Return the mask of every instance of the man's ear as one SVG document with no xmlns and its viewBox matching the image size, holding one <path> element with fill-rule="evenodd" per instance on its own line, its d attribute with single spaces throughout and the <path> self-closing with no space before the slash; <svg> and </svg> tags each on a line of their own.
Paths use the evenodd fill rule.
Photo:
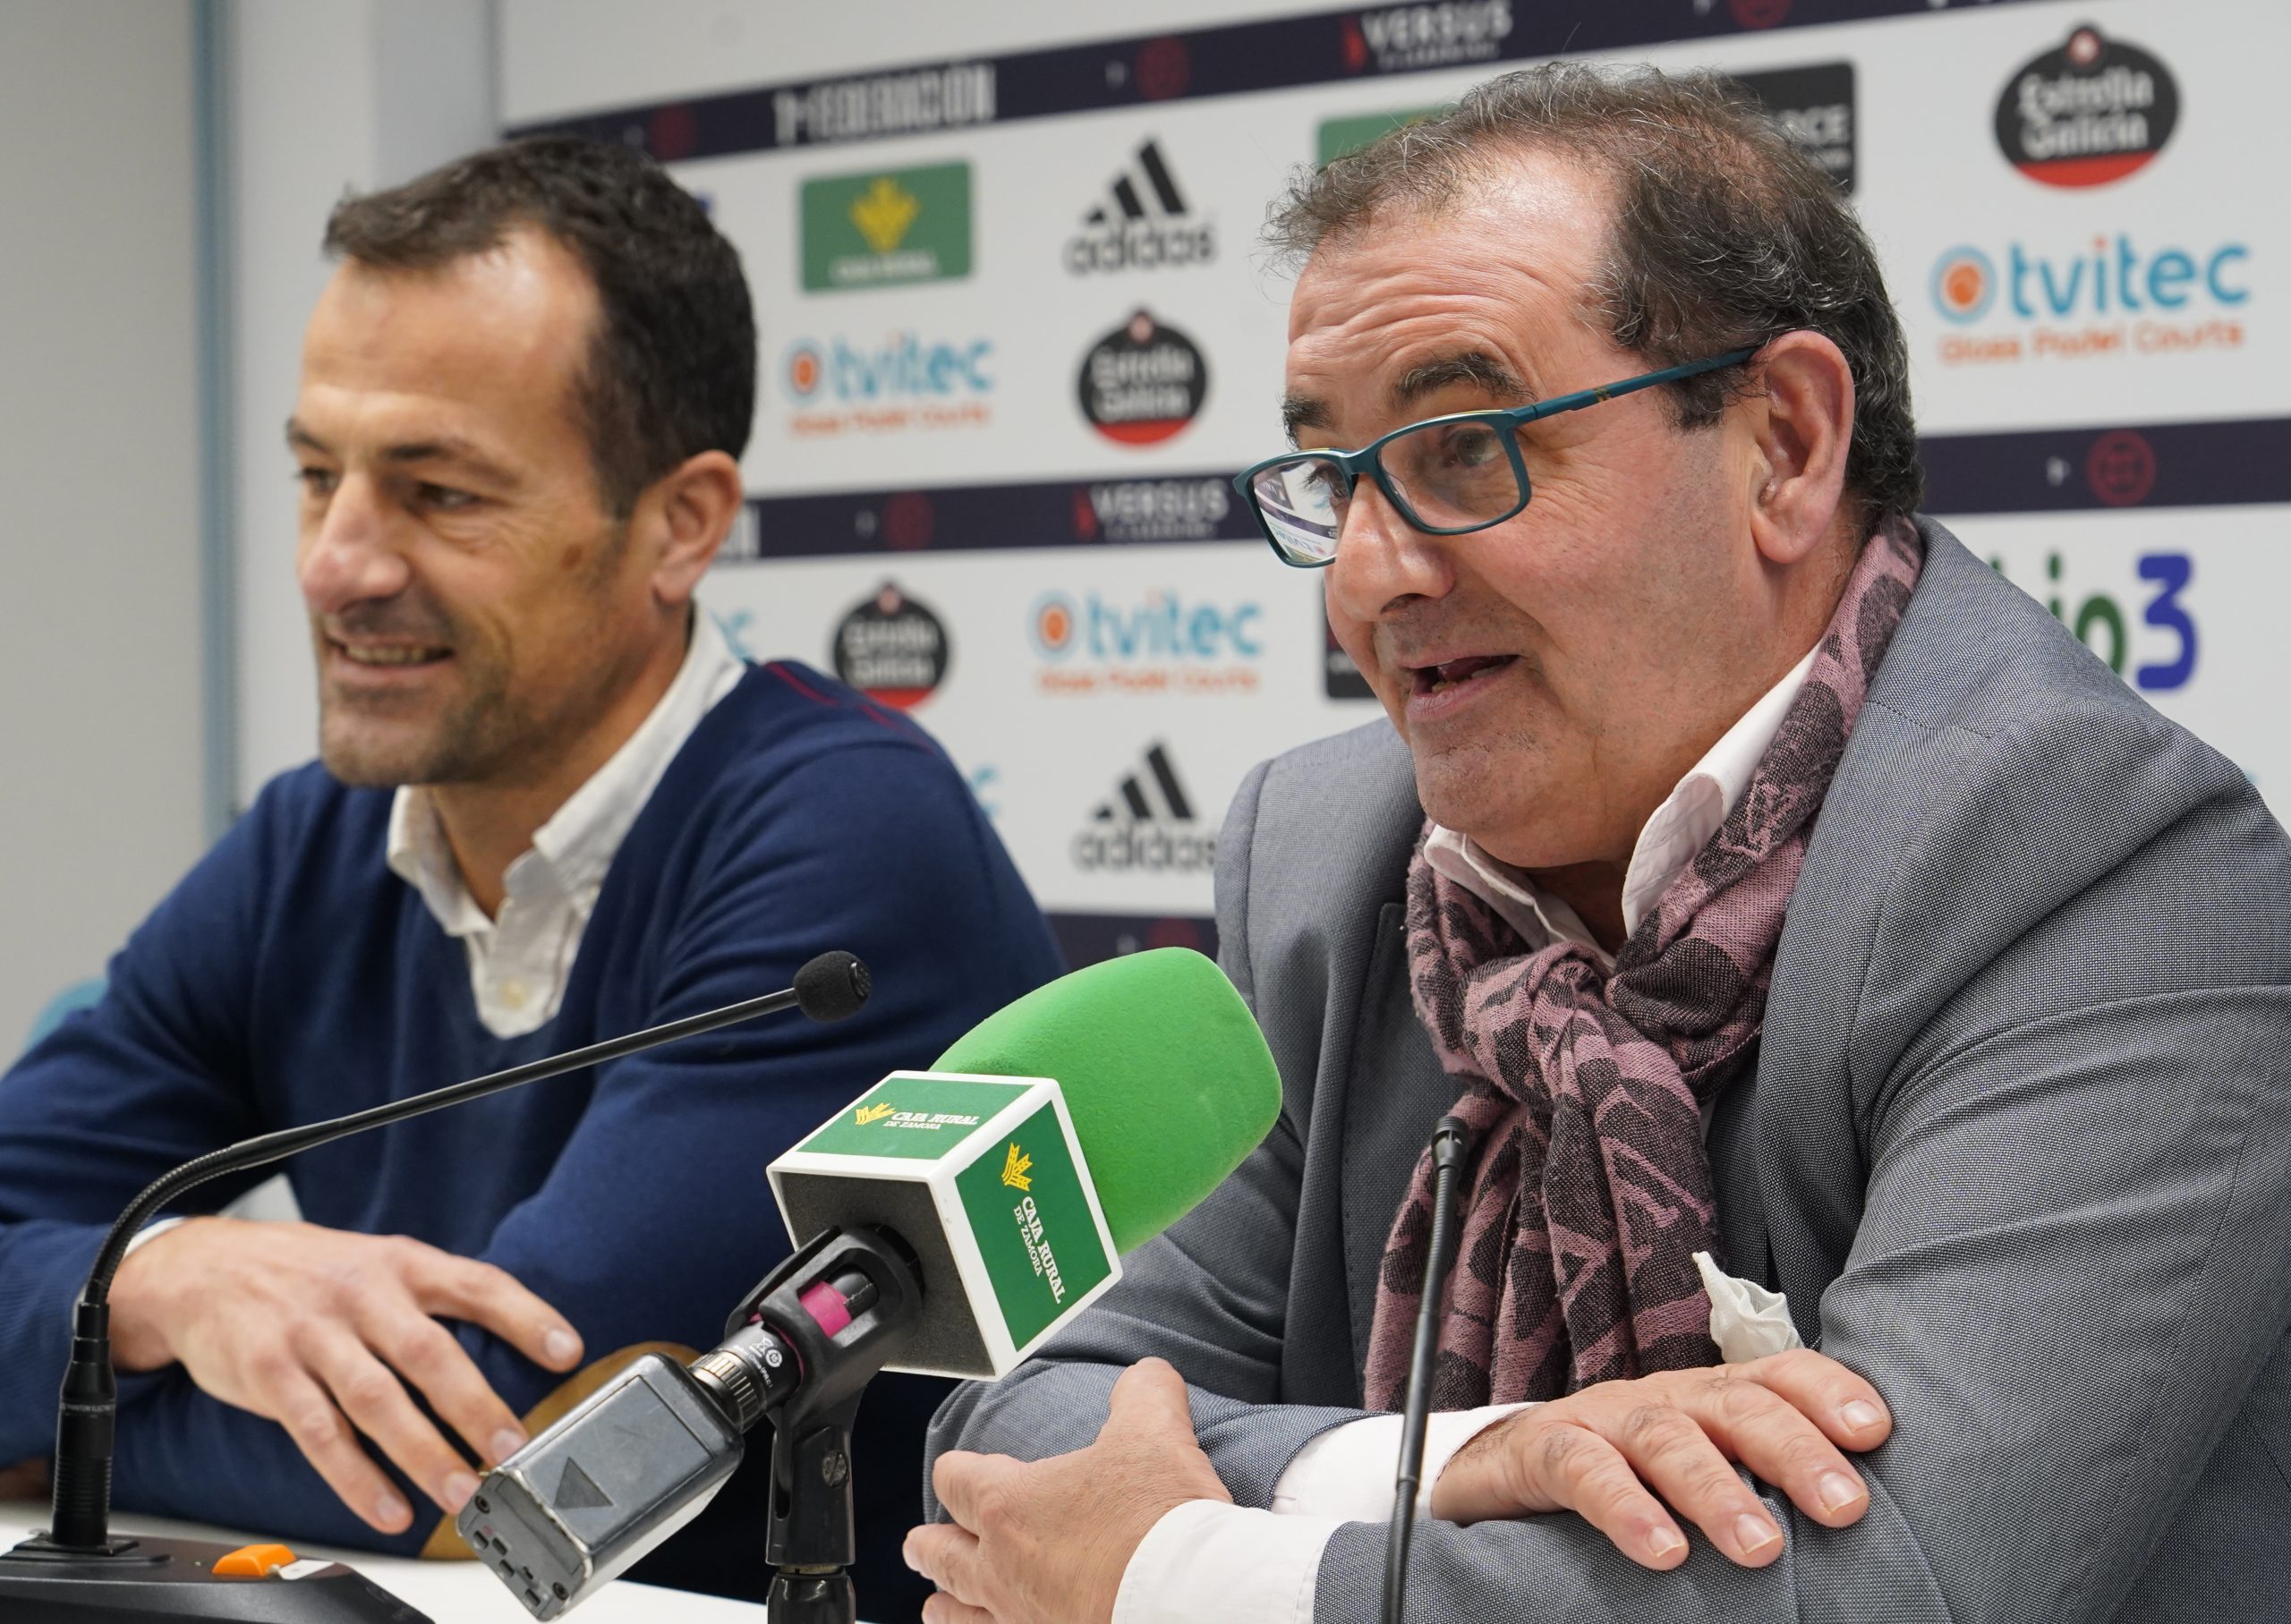
<svg viewBox="0 0 2291 1624">
<path fill-rule="evenodd" d="M 1749 499 L 1753 540 L 1762 556 L 1775 565 L 1793 565 L 1807 557 L 1831 533 L 1843 500 L 1856 396 L 1850 365 L 1835 342 L 1815 332 L 1795 331 L 1769 341 L 1753 361 L 1759 387 L 1737 406 L 1745 412 L 1755 452 Z"/>
<path fill-rule="evenodd" d="M 652 580 L 654 595 L 663 606 L 677 607 L 686 602 L 737 520 L 745 497 L 737 462 L 723 450 L 711 450 L 692 456 L 653 484 L 642 497 L 634 520 L 654 539 Z"/>
</svg>

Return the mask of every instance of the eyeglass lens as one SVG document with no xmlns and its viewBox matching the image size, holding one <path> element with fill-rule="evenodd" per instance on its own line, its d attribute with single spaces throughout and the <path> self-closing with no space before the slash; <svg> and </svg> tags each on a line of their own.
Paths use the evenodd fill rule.
<svg viewBox="0 0 2291 1624">
<path fill-rule="evenodd" d="M 1431 422 L 1385 443 L 1379 453 L 1382 466 L 1410 522 L 1446 531 L 1496 521 L 1517 510 L 1526 499 L 1518 472 L 1502 442 L 1502 428 L 1484 421 Z M 1340 465 L 1329 459 L 1305 454 L 1258 472 L 1252 486 L 1271 532 L 1283 552 L 1300 562 L 1319 563 L 1333 558 L 1349 504 L 1350 480 Z"/>
</svg>

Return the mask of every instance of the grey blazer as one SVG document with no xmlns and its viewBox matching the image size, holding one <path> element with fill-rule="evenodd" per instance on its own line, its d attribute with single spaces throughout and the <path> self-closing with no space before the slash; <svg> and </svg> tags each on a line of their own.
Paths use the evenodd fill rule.
<svg viewBox="0 0 2291 1624">
<path fill-rule="evenodd" d="M 1780 945 L 1757 1068 L 1718 1101 L 1708 1135 L 1729 1268 L 1785 1292 L 1801 1336 L 1872 1380 L 1896 1417 L 1892 1441 L 1862 1460 L 1872 1505 L 1853 1528 L 1826 1530 L 1769 1492 L 1787 1552 L 1767 1569 L 1736 1569 L 1700 1541 L 1677 1571 L 1641 1570 L 1572 1515 L 1418 1530 L 1409 1601 L 1415 1618 L 1530 1620 L 2247 1620 L 2291 1619 L 2291 847 L 2240 771 L 2150 709 L 2031 602 L 1927 521 L 1928 563 L 1820 812 Z M 1284 1110 L 1268 1139 L 1200 1209 L 1129 1260 L 1128 1279 L 1052 1350 L 999 1384 L 962 1388 L 938 1415 L 931 1444 L 1043 1457 L 1089 1442 L 1120 1366 L 1158 1353 L 1186 1374 L 1204 1446 L 1239 1503 L 1264 1507 L 1283 1467 L 1316 1431 L 1358 1416 L 1377 1260 L 1421 1144 L 1454 1096 L 1411 1012 L 1404 975 L 1402 878 L 1421 820 L 1407 751 L 1381 721 L 1260 765 L 1235 797 L 1218 858 L 1223 964 L 1260 1018 L 1284 1078 Z M 1319 1620 L 1374 1619 L 1384 1530 L 1350 1523 L 1327 1546 L 1316 1587 Z"/>
</svg>

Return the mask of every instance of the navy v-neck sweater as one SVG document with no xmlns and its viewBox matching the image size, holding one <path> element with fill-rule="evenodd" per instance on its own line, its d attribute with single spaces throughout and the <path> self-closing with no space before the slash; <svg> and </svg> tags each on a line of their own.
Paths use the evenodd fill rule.
<svg viewBox="0 0 2291 1624">
<path fill-rule="evenodd" d="M 788 1247 L 762 1172 L 771 1159 L 890 1069 L 924 1066 L 977 1019 L 1058 972 L 1044 922 L 962 779 L 921 729 L 815 672 L 787 663 L 754 667 L 701 721 L 630 829 L 604 881 L 556 1017 L 529 1035 L 497 1038 L 479 1020 L 465 953 L 384 862 L 390 792 L 345 789 L 315 764 L 280 776 L 114 958 L 101 1003 L 69 1019 L 0 1079 L 0 1466 L 49 1452 L 72 1302 L 107 1223 L 140 1187 L 168 1167 L 228 1141 L 367 1107 L 781 987 L 817 951 L 847 948 L 873 967 L 876 991 L 858 1016 L 829 1027 L 785 1013 L 311 1151 L 286 1166 L 307 1221 L 370 1234 L 403 1234 L 503 1267 L 570 1318 L 592 1358 L 643 1340 L 713 1346 L 728 1308 Z M 341 1506 L 277 1425 L 207 1398 L 178 1369 L 131 1383 L 119 1425 L 116 1503 L 288 1536 L 412 1551 L 438 1520 L 423 1496 L 409 1535 L 385 1541 Z M 862 1412 L 856 1475 L 875 1577 L 919 1510 L 919 1433 L 933 1389 L 890 1381 Z M 461 1340 L 511 1408 L 524 1412 L 561 1382 L 490 1335 L 462 1326 Z M 199 1211 L 222 1204 L 258 1176 L 198 1193 Z"/>
</svg>

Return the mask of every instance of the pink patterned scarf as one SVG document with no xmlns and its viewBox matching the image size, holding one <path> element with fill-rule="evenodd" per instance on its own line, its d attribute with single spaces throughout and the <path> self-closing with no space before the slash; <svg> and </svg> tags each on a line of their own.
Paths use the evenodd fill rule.
<svg viewBox="0 0 2291 1624">
<path fill-rule="evenodd" d="M 1413 1002 L 1445 1069 L 1466 1085 L 1454 1113 L 1471 1127 L 1474 1149 L 1457 1261 L 1441 1323 L 1431 1401 L 1435 1410 L 1558 1397 L 1595 1382 L 1718 1363 L 1693 1252 L 1718 1250 L 1714 1183 L 1702 1140 L 1701 1110 L 1755 1053 L 1784 911 L 1800 873 L 1809 834 L 1878 663 L 1903 613 L 1923 561 L 1921 540 L 1904 523 L 1882 529 L 1863 549 L 1805 680 L 1736 807 L 1603 971 L 1582 946 L 1556 941 L 1534 948 L 1478 897 L 1429 866 L 1420 846 L 1409 874 L 1407 922 Z M 1427 1152 L 1397 1216 L 1384 1256 L 1365 1379 L 1368 1404 L 1391 1410 L 1401 1406 L 1428 1253 L 1431 1171 Z"/>
</svg>

